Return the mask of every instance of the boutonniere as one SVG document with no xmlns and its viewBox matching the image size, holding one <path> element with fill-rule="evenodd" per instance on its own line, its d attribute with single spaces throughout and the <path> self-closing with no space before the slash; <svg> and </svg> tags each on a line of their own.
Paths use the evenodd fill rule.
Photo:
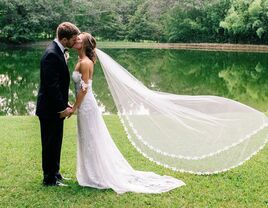
<svg viewBox="0 0 268 208">
<path fill-rule="evenodd" d="M 69 53 L 68 49 L 64 49 L 64 55 L 66 62 L 67 62 L 70 56 Z"/>
</svg>

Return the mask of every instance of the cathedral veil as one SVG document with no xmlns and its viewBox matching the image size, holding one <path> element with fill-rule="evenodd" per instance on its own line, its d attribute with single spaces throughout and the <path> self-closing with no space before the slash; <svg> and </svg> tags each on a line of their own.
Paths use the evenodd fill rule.
<svg viewBox="0 0 268 208">
<path fill-rule="evenodd" d="M 117 108 L 118 114 L 130 141 L 141 154 L 160 165 L 177 171 L 188 172 L 198 174 L 211 174 L 225 171 L 240 165 L 262 149 L 268 140 L 268 120 L 265 114 L 241 103 L 223 97 L 213 96 L 195 96 L 179 95 L 155 91 L 149 89 L 109 56 L 100 50 L 96 49 L 97 55 L 105 75 L 110 90 Z"/>
</svg>

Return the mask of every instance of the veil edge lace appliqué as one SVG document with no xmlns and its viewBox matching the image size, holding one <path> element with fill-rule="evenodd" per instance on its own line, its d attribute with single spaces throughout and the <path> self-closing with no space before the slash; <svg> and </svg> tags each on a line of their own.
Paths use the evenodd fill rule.
<svg viewBox="0 0 268 208">
<path fill-rule="evenodd" d="M 144 156 L 157 164 L 176 171 L 187 172 L 197 174 L 212 174 L 226 171 L 242 164 L 260 151 L 268 141 L 268 119 L 264 114 L 250 107 L 236 101 L 221 97 L 213 96 L 183 96 L 162 92 L 153 91 L 149 89 L 109 56 L 100 50 L 96 49 L 97 55 L 99 60 L 118 111 L 118 115 L 129 140 L 134 147 Z"/>
</svg>

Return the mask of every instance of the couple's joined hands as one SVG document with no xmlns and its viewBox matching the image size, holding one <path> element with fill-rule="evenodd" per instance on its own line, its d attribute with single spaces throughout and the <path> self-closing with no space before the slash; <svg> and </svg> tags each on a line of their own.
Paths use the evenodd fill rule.
<svg viewBox="0 0 268 208">
<path fill-rule="evenodd" d="M 73 104 L 72 106 L 69 102 L 68 104 L 68 107 L 62 112 L 60 114 L 60 118 L 67 118 L 65 117 L 70 118 L 72 116 L 75 110 L 73 108 Z"/>
</svg>

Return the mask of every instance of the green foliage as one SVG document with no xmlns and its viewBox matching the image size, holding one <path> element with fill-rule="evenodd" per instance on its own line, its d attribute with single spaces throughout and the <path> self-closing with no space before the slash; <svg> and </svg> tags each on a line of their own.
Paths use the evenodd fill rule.
<svg viewBox="0 0 268 208">
<path fill-rule="evenodd" d="M 171 1 L 169 5 L 168 2 L 164 0 L 152 1 L 154 0 L 148 0 L 143 3 L 144 4 L 139 5 L 135 13 L 134 14 L 130 19 L 128 26 L 128 32 L 127 39 L 134 41 L 144 40 L 163 41 L 166 39 L 164 31 L 164 26 L 163 19 L 165 14 L 169 8 L 168 6 L 172 6 L 172 2 Z"/>
<path fill-rule="evenodd" d="M 224 20 L 220 24 L 230 35 L 230 40 L 233 42 L 238 42 L 261 43 L 267 43 L 267 40 L 265 38 L 268 34 L 267 21 L 268 23 L 267 13 L 268 9 L 266 0 L 250 0 L 246 1 L 240 0 L 233 0 L 232 5 L 228 11 L 226 16 Z"/>
<path fill-rule="evenodd" d="M 169 42 L 220 42 L 224 41 L 221 28 L 219 24 L 221 20 L 224 16 L 229 5 L 229 0 L 223 0 L 209 1 L 207 0 L 202 3 L 197 1 L 185 1 L 175 5 L 167 14 L 165 20 L 166 30 L 166 35 Z"/>
<path fill-rule="evenodd" d="M 0 0 L 0 39 L 7 42 L 23 42 L 49 38 L 50 39 L 54 37 L 56 28 L 59 23 L 65 21 L 70 21 L 76 24 L 81 30 L 90 32 L 99 39 L 106 40 L 123 40 L 140 41 L 149 40 L 159 42 L 217 42 L 262 43 L 268 43 L 268 0 L 188 0 L 118 0 L 114 1 L 110 0 L 62 0 L 58 1 L 46 0 L 15 0 L 11 1 L 7 0 Z"/>
<path fill-rule="evenodd" d="M 193 18 L 189 18 L 186 13 L 181 7 L 177 6 L 173 10 L 170 15 L 168 24 L 167 25 L 168 38 L 169 42 L 186 42 L 190 39 L 193 41 L 198 38 L 198 35 L 201 34 L 202 26 L 201 28 L 200 19 L 196 16 L 191 17 Z M 194 9 L 190 12 L 194 13 Z"/>
<path fill-rule="evenodd" d="M 128 39 L 132 40 L 132 41 L 152 39 L 154 38 L 149 36 L 153 35 L 154 37 L 154 25 L 151 21 L 150 23 L 150 17 L 148 11 L 147 13 L 148 7 L 150 5 L 146 4 L 141 6 L 140 6 L 133 16 L 130 20 L 129 26 L 129 30 Z"/>
<path fill-rule="evenodd" d="M 38 0 L 33 1 L 29 0 L 22 0 L 24 1 L 16 0 L 12 1 L 6 0 L 1 0 L 1 8 L 4 8 L 1 12 L 0 25 L 1 23 L 0 37 L 4 38 L 8 41 L 13 42 L 22 42 L 31 41 L 36 39 L 49 38 L 53 37 L 54 31 L 59 22 L 66 20 L 72 20 L 71 16 L 71 12 L 68 12 L 68 9 L 65 8 L 65 1 L 60 1 Z"/>
</svg>

